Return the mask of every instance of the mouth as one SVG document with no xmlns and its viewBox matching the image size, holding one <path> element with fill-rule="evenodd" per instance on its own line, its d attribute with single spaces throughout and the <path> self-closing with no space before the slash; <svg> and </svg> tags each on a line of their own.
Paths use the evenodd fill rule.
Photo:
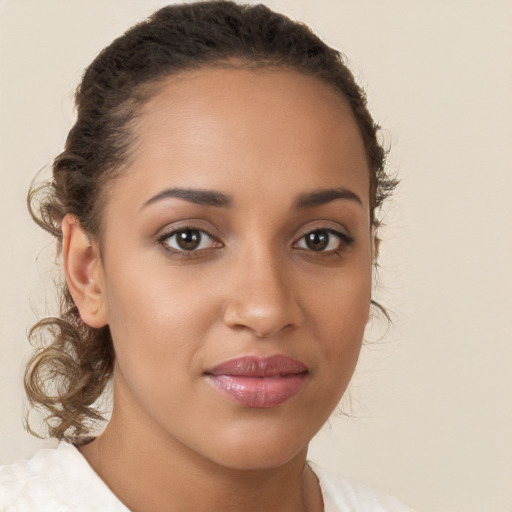
<svg viewBox="0 0 512 512">
<path fill-rule="evenodd" d="M 266 408 L 275 407 L 284 403 L 301 392 L 305 385 L 309 374 L 307 366 L 300 362 L 289 357 L 281 355 L 276 355 L 269 357 L 246 356 L 229 360 L 205 371 L 204 374 L 208 380 L 217 390 L 233 399 L 243 406 L 253 408 Z"/>
</svg>

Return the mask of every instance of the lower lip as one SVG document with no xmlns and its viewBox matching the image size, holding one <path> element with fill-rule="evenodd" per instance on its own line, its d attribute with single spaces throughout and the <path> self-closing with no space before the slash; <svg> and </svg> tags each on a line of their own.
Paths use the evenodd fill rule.
<svg viewBox="0 0 512 512">
<path fill-rule="evenodd" d="M 243 406 L 255 408 L 268 408 L 277 406 L 282 404 L 298 394 L 303 388 L 306 382 L 307 376 L 307 372 L 302 373 L 264 378 L 257 378 L 240 376 L 218 375 L 208 375 L 209 381 L 218 389 L 235 400 Z"/>
</svg>

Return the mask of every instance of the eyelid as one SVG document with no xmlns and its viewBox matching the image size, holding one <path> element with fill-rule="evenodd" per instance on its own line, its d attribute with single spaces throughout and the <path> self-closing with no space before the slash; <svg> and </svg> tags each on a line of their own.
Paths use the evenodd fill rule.
<svg viewBox="0 0 512 512">
<path fill-rule="evenodd" d="M 348 230 L 338 224 L 334 224 L 331 222 L 326 223 L 322 223 L 314 225 L 309 225 L 302 228 L 299 235 L 295 239 L 292 246 L 305 251 L 319 254 L 330 254 L 342 251 L 352 245 L 355 241 L 354 237 L 348 233 Z M 307 235 L 318 231 L 323 231 L 333 235 L 339 238 L 342 247 L 338 249 L 323 251 L 316 251 L 307 248 L 297 247 L 295 246 Z"/>
<path fill-rule="evenodd" d="M 179 231 L 188 230 L 186 229 L 200 231 L 219 241 L 225 238 L 225 236 L 221 229 L 214 225 L 212 223 L 201 218 L 184 218 L 182 219 L 178 219 L 167 223 L 162 227 L 155 231 L 152 238 L 156 242 L 160 239 L 166 236 L 169 236 Z"/>
<path fill-rule="evenodd" d="M 175 224 L 162 229 L 155 237 L 154 243 L 161 246 L 166 252 L 184 257 L 194 257 L 201 253 L 210 249 L 224 247 L 224 245 L 221 241 L 219 236 L 213 235 L 210 230 L 204 228 L 193 222 L 185 222 L 183 223 Z M 188 230 L 193 231 L 197 231 L 211 239 L 210 247 L 190 250 L 181 249 L 170 247 L 163 242 L 179 233 Z"/>
</svg>

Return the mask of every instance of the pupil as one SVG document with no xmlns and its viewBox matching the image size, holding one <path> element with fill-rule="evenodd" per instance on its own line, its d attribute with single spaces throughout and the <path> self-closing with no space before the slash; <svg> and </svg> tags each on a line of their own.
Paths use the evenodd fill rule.
<svg viewBox="0 0 512 512">
<path fill-rule="evenodd" d="M 199 231 L 195 230 L 184 230 L 186 231 L 181 231 L 177 233 L 177 242 L 180 248 L 184 250 L 188 250 L 188 251 L 196 249 L 200 244 L 201 239 L 201 235 Z"/>
<path fill-rule="evenodd" d="M 317 232 L 309 233 L 306 237 L 306 244 L 309 249 L 316 251 L 320 251 L 326 248 L 328 244 L 329 240 L 329 234 L 325 231 L 315 231 Z"/>
</svg>

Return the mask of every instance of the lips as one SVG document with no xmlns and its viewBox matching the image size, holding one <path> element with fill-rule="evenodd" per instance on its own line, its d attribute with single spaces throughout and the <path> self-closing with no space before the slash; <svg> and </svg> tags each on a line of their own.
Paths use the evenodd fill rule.
<svg viewBox="0 0 512 512">
<path fill-rule="evenodd" d="M 289 357 L 281 355 L 276 355 L 269 357 L 246 356 L 226 361 L 204 372 L 209 382 L 219 391 L 246 407 L 259 408 L 275 407 L 284 403 L 299 393 L 305 385 L 308 375 L 308 368 L 304 364 Z"/>
</svg>

